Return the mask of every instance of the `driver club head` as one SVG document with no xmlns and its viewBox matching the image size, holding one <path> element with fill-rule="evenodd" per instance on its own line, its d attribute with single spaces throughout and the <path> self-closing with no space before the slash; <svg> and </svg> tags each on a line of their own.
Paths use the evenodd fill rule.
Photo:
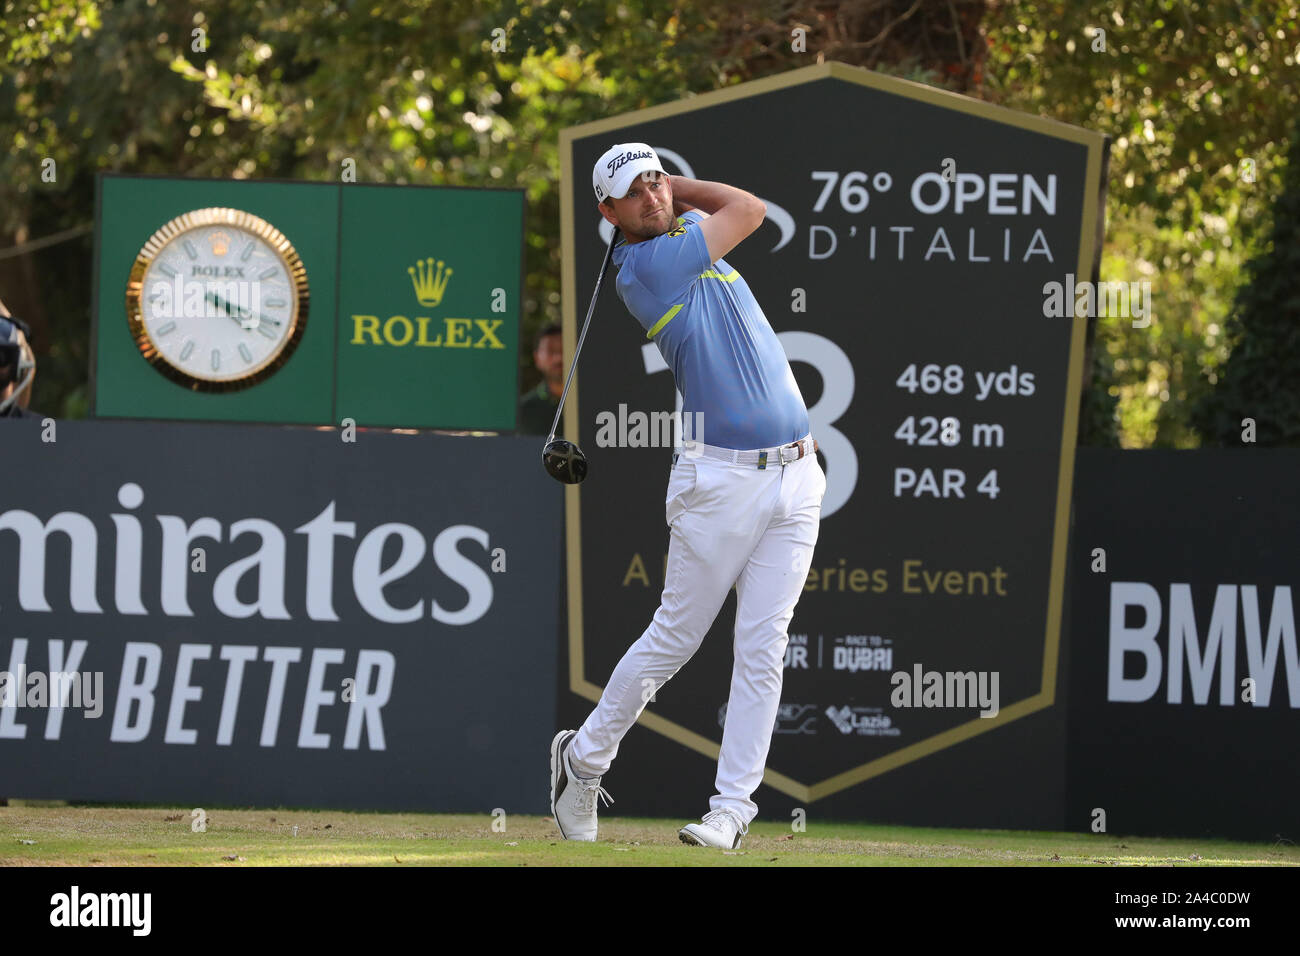
<svg viewBox="0 0 1300 956">
<path fill-rule="evenodd" d="M 574 443 L 562 438 L 555 438 L 548 442 L 543 449 L 543 462 L 546 470 L 554 479 L 567 484 L 581 483 L 587 475 L 588 469 L 587 458 L 580 448 Z"/>
</svg>

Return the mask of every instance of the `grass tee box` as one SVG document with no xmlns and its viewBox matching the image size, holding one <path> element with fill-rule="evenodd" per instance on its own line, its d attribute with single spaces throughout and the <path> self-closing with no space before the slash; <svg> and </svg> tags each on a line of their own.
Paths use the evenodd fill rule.
<svg viewBox="0 0 1300 956">
<path fill-rule="evenodd" d="M 420 865 L 483 866 L 788 866 L 1160 867 L 1297 866 L 1300 850 L 1288 843 L 1255 844 L 1206 839 L 1157 839 L 1095 834 L 998 830 L 929 829 L 841 822 L 809 823 L 805 832 L 793 832 L 789 823 L 756 821 L 737 852 L 685 846 L 675 836 L 682 819 L 603 818 L 600 839 L 593 844 L 563 841 L 552 819 L 520 814 L 380 814 L 274 808 L 262 810 L 183 807 L 172 808 L 44 807 L 0 807 L 0 866 L 377 866 Z"/>
<path fill-rule="evenodd" d="M 522 190 L 284 182 L 176 179 L 103 175 L 98 182 L 95 283 L 94 411 L 98 417 L 337 425 L 344 417 L 371 426 L 514 430 L 517 401 L 524 199 Z"/>
</svg>

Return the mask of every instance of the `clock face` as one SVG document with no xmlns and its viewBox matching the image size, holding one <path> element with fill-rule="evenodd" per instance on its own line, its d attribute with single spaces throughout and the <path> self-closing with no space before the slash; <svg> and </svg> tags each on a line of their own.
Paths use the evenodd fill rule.
<svg viewBox="0 0 1300 956">
<path fill-rule="evenodd" d="M 177 217 L 158 230 L 139 253 L 127 286 L 127 316 L 133 337 L 143 356 L 170 379 L 198 391 L 230 391 L 248 387 L 270 376 L 286 362 L 302 336 L 307 316 L 308 292 L 305 269 L 288 239 L 266 221 L 239 210 L 211 207 Z"/>
</svg>

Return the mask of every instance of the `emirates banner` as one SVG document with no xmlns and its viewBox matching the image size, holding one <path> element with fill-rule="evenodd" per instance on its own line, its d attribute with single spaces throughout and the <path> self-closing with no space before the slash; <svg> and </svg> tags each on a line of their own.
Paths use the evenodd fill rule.
<svg viewBox="0 0 1300 956">
<path fill-rule="evenodd" d="M 0 510 L 0 796 L 371 809 L 546 812 L 546 792 L 537 782 L 553 727 L 560 492 L 539 468 L 536 441 L 512 437 L 468 438 L 361 431 L 175 424 L 19 421 L 0 429 L 0 459 L 25 462 L 6 479 Z"/>
</svg>

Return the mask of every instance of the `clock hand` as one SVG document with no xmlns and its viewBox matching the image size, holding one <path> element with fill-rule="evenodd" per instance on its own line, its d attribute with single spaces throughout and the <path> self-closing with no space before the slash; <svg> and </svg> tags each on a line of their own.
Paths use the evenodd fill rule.
<svg viewBox="0 0 1300 956">
<path fill-rule="evenodd" d="M 274 320 L 267 317 L 252 313 L 251 309 L 246 308 L 242 306 L 237 306 L 242 318 L 253 320 L 254 324 L 246 327 L 256 328 L 264 323 L 277 326 L 282 324 L 280 321 Z"/>
<path fill-rule="evenodd" d="M 276 326 L 281 326 L 282 322 L 258 315 L 253 314 L 250 310 L 237 305 L 232 307 L 214 293 L 209 293 L 205 299 L 213 302 L 231 318 L 240 323 L 242 328 L 249 329 L 257 328 L 260 324 L 265 323 Z M 246 320 L 253 320 L 253 325 L 245 325 Z"/>
<path fill-rule="evenodd" d="M 252 327 L 244 325 L 244 321 L 237 312 L 241 310 L 231 308 L 230 305 L 214 293 L 209 293 L 205 296 L 205 300 L 213 303 L 229 317 L 241 325 L 241 328 L 248 329 Z"/>
</svg>

